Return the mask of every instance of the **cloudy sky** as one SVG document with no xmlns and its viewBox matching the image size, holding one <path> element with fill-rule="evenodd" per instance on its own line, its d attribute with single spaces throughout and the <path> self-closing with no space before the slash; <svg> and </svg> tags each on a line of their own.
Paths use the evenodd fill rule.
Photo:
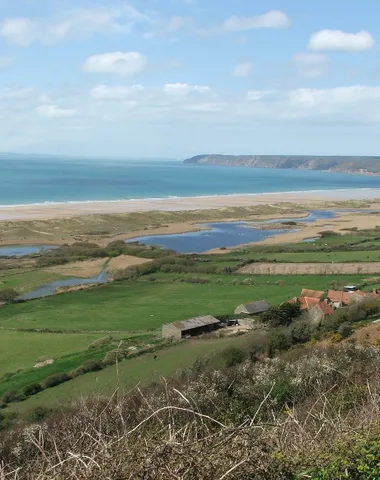
<svg viewBox="0 0 380 480">
<path fill-rule="evenodd" d="M 132 0 L 128 2 L 114 0 L 0 0 L 0 152 L 10 152 L 181 158 L 201 153 L 299 154 L 380 154 L 380 4 L 378 0 L 318 0 Z"/>
</svg>

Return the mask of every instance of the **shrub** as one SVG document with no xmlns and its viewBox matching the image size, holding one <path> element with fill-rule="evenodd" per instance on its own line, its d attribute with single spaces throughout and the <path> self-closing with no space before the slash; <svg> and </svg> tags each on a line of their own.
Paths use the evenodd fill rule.
<svg viewBox="0 0 380 480">
<path fill-rule="evenodd" d="M 123 352 L 119 350 L 112 350 L 114 351 L 107 352 L 103 360 L 103 364 L 106 365 L 112 365 L 116 364 L 117 360 L 119 362 L 123 360 L 125 358 L 126 354 Z"/>
<path fill-rule="evenodd" d="M 6 405 L 9 403 L 20 401 L 22 397 L 21 396 L 16 390 L 12 389 L 4 393 L 0 400 L 0 405 Z"/>
<path fill-rule="evenodd" d="M 28 421 L 35 423 L 39 422 L 46 418 L 52 411 L 52 410 L 46 407 L 40 406 L 38 406 L 28 412 L 27 417 Z"/>
<path fill-rule="evenodd" d="M 343 339 L 347 338 L 352 334 L 353 330 L 351 323 L 345 322 L 341 324 L 338 329 L 338 333 Z"/>
<path fill-rule="evenodd" d="M 106 336 L 108 337 L 103 337 L 96 340 L 90 344 L 89 344 L 87 348 L 88 350 L 95 349 L 102 347 L 106 345 L 112 341 L 112 337 L 110 336 Z"/>
<path fill-rule="evenodd" d="M 273 357 L 277 353 L 286 350 L 292 346 L 292 341 L 290 336 L 288 332 L 284 331 L 280 331 L 272 331 L 269 337 L 268 354 L 269 357 Z"/>
<path fill-rule="evenodd" d="M 356 437 L 337 444 L 333 448 L 330 452 L 324 455 L 320 455 L 318 459 L 318 465 L 312 471 L 306 472 L 309 474 L 304 478 L 311 478 L 314 480 L 333 480 L 341 478 L 360 480 L 377 479 L 379 476 L 380 441 L 378 436 L 367 438 L 358 435 Z"/>
<path fill-rule="evenodd" d="M 5 290 L 0 290 L 0 302 L 5 303 L 11 303 L 19 296 L 18 292 L 14 289 L 3 289 Z"/>
<path fill-rule="evenodd" d="M 69 374 L 64 372 L 60 372 L 52 375 L 47 378 L 44 383 L 44 387 L 47 388 L 51 388 L 58 385 L 66 382 L 72 379 L 72 376 Z"/>
<path fill-rule="evenodd" d="M 90 372 L 99 371 L 103 369 L 104 365 L 102 361 L 97 359 L 89 359 L 82 363 L 82 364 L 75 372 L 76 375 L 82 375 Z"/>
<path fill-rule="evenodd" d="M 245 360 L 246 355 L 245 351 L 237 347 L 235 347 L 231 346 L 223 350 L 222 354 L 222 358 L 224 359 L 225 364 L 227 367 L 231 367 L 237 365 L 241 363 Z"/>
<path fill-rule="evenodd" d="M 25 397 L 33 396 L 34 395 L 42 391 L 43 389 L 41 385 L 39 384 L 32 384 L 26 387 L 25 386 L 23 393 Z"/>
</svg>

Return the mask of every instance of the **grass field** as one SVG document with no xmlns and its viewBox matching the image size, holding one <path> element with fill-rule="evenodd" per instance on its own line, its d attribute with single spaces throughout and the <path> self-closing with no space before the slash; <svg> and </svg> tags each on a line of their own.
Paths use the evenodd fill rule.
<svg viewBox="0 0 380 480">
<path fill-rule="evenodd" d="M 56 406 L 65 401 L 83 396 L 111 394 L 118 388 L 122 391 L 170 376 L 183 369 L 192 366 L 196 359 L 202 357 L 208 357 L 231 345 L 241 346 L 256 341 L 251 335 L 237 337 L 216 339 L 212 340 L 191 340 L 158 352 L 156 361 L 153 354 L 149 354 L 121 362 L 116 369 L 116 366 L 108 367 L 100 372 L 96 372 L 85 375 L 51 389 L 46 390 L 32 397 L 21 403 L 12 404 L 5 412 L 10 411 L 24 413 L 30 409 L 40 405 L 49 406 Z"/>
<path fill-rule="evenodd" d="M 23 332 L 4 330 L 0 330 L 0 377 L 7 372 L 14 372 L 19 369 L 25 369 L 33 367 L 37 362 L 40 357 L 55 358 L 81 351 L 86 350 L 89 344 L 105 335 L 97 333 L 76 334 Z"/>
<path fill-rule="evenodd" d="M 323 252 L 301 252 L 261 253 L 256 254 L 258 258 L 264 258 L 270 261 L 275 260 L 279 262 L 326 262 L 330 261 L 339 262 L 380 262 L 380 251 L 374 251 L 370 250 L 368 251 L 364 250 L 362 251 L 345 251 Z M 255 259 L 255 256 L 251 257 Z"/>
<path fill-rule="evenodd" d="M 2 307 L 0 311 L 0 328 L 25 328 L 59 330 L 76 330 L 91 331 L 96 330 L 119 331 L 139 331 L 159 328 L 162 324 L 206 314 L 223 315 L 232 313 L 238 304 L 265 298 L 273 305 L 283 302 L 299 293 L 300 288 L 310 287 L 328 290 L 331 280 L 338 280 L 335 276 L 309 276 L 286 278 L 285 284 L 275 284 L 281 277 L 260 276 L 257 285 L 210 284 L 152 283 L 114 282 L 101 287 Z M 344 276 L 343 281 L 363 279 L 363 276 Z"/>
<path fill-rule="evenodd" d="M 55 272 L 51 272 L 43 270 L 35 270 L 30 272 L 5 276 L 0 278 L 0 289 L 13 289 L 17 290 L 20 294 L 28 292 L 33 290 L 48 283 L 58 280 L 63 279 L 68 277 Z"/>
</svg>

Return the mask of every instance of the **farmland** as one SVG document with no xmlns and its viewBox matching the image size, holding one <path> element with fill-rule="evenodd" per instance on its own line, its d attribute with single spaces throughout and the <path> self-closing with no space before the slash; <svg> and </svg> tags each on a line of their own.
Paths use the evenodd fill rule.
<svg viewBox="0 0 380 480">
<path fill-rule="evenodd" d="M 376 230 L 330 234 L 312 243 L 299 243 L 280 245 L 252 245 L 216 254 L 178 255 L 171 251 L 114 241 L 104 246 L 82 242 L 60 248 L 32 259 L 19 259 L 25 270 L 15 273 L 16 260 L 2 262 L 0 290 L 14 289 L 22 293 L 58 279 L 97 274 L 104 269 L 109 269 L 115 280 L 104 285 L 24 302 L 9 303 L 0 307 L 0 395 L 12 393 L 20 400 L 10 403 L 5 412 L 25 412 L 38 405 L 49 405 L 63 400 L 93 393 L 111 393 L 116 388 L 131 388 L 140 382 L 145 383 L 192 365 L 197 357 L 222 350 L 227 346 L 253 341 L 250 336 L 221 338 L 213 337 L 200 340 L 182 341 L 178 344 L 164 341 L 160 336 L 161 326 L 166 323 L 209 314 L 222 318 L 230 317 L 238 304 L 264 299 L 275 306 L 298 295 L 304 287 L 323 291 L 352 283 L 367 291 L 379 284 L 380 262 L 380 233 Z M 24 398 L 16 395 L 31 385 L 45 385 L 48 377 L 69 374 L 69 381 Z M 101 364 L 100 371 L 77 372 L 89 361 Z M 112 363 L 104 363 L 109 354 L 119 355 L 119 348 L 124 353 L 116 367 Z M 53 361 L 35 368 L 44 358 Z"/>
</svg>

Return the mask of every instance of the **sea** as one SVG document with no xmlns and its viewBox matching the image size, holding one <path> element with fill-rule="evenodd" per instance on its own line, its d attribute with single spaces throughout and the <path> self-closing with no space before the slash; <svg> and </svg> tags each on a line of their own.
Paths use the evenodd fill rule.
<svg viewBox="0 0 380 480">
<path fill-rule="evenodd" d="M 315 191 L 330 191 L 358 189 L 380 189 L 380 177 L 362 175 L 331 173 L 322 171 L 263 169 L 258 168 L 211 166 L 185 164 L 180 161 L 159 160 L 68 158 L 49 156 L 22 156 L 1 154 L 0 159 L 0 206 L 73 202 L 110 201 L 129 199 L 145 199 L 225 195 Z"/>
</svg>

